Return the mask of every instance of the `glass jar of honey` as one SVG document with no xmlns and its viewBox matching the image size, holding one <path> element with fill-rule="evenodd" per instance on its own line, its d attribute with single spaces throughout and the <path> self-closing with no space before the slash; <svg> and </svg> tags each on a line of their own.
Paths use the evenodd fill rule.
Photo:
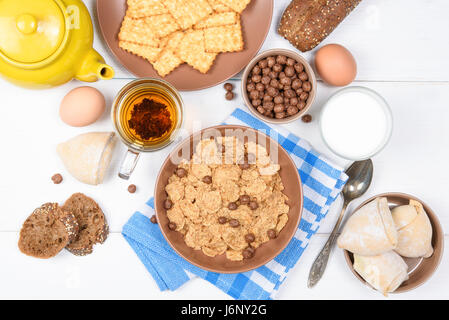
<svg viewBox="0 0 449 320">
<path fill-rule="evenodd" d="M 121 89 L 113 103 L 111 114 L 114 126 L 123 143 L 128 147 L 128 151 L 120 169 L 119 176 L 124 179 L 129 179 L 137 163 L 141 152 L 151 152 L 159 150 L 171 144 L 176 138 L 182 126 L 183 120 L 183 102 L 178 91 L 169 83 L 160 79 L 142 78 L 131 82 Z"/>
</svg>

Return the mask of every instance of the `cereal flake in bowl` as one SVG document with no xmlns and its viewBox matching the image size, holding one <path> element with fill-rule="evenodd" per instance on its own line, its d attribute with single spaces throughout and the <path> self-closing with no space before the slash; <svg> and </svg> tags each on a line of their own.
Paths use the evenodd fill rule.
<svg viewBox="0 0 449 320">
<path fill-rule="evenodd" d="M 285 248 L 297 229 L 302 209 L 302 192 L 300 179 L 296 167 L 286 152 L 274 141 L 250 128 L 235 126 L 219 126 L 203 130 L 181 143 L 165 162 L 156 183 L 155 203 L 158 221 L 163 234 L 174 250 L 189 262 L 206 270 L 223 273 L 235 273 L 248 271 L 267 263 Z M 257 135 L 257 142 L 250 139 L 247 133 Z M 245 132 L 245 138 L 240 140 L 238 133 Z M 266 139 L 267 144 L 263 146 L 258 142 Z M 273 161 L 278 153 L 278 161 Z M 186 154 L 181 156 L 183 149 Z"/>
</svg>

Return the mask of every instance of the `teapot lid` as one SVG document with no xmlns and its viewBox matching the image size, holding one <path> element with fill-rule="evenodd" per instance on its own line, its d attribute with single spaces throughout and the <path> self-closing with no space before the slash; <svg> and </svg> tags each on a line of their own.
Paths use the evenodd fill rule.
<svg viewBox="0 0 449 320">
<path fill-rule="evenodd" d="M 58 51 L 63 49 L 63 43 L 66 39 L 66 23 L 65 8 L 60 0 L 1 0 L 0 5 L 0 43 L 0 56 L 12 64 L 27 65 L 39 64 L 48 59 Z"/>
</svg>

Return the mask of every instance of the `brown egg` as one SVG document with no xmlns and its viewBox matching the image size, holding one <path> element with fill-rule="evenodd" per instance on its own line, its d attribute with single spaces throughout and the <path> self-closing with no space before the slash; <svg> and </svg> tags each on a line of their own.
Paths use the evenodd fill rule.
<svg viewBox="0 0 449 320">
<path fill-rule="evenodd" d="M 61 103 L 59 112 L 60 114 L 60 118 L 68 125 L 76 127 L 81 127 L 89 125 L 98 120 L 105 111 L 105 99 L 102 93 L 93 87 L 83 86 L 84 87 L 79 87 L 72 90 L 64 97 Z"/>
<path fill-rule="evenodd" d="M 321 78 L 327 83 L 334 86 L 344 86 L 350 84 L 355 79 L 357 72 L 357 64 L 352 54 L 343 46 L 336 44 L 330 44 L 324 46 L 317 51 L 315 58 L 315 63 L 316 69 Z"/>
</svg>

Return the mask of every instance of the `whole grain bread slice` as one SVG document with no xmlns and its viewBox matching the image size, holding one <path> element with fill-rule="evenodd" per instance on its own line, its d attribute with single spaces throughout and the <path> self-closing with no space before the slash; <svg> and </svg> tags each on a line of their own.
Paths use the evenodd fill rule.
<svg viewBox="0 0 449 320">
<path fill-rule="evenodd" d="M 63 206 L 63 209 L 73 214 L 79 222 L 80 227 L 77 239 L 66 246 L 66 249 L 76 256 L 83 256 L 92 253 L 94 245 L 98 243 L 103 244 L 107 237 L 109 232 L 108 225 L 104 213 L 95 201 L 81 193 L 75 193 L 67 200 Z"/>
<path fill-rule="evenodd" d="M 52 257 L 59 253 L 65 246 L 76 239 L 79 228 L 77 220 L 73 214 L 63 209 L 56 203 L 47 203 L 34 210 L 32 214 L 27 218 L 22 227 L 20 234 L 18 245 L 21 252 L 27 255 L 38 258 L 47 259 Z"/>
</svg>

